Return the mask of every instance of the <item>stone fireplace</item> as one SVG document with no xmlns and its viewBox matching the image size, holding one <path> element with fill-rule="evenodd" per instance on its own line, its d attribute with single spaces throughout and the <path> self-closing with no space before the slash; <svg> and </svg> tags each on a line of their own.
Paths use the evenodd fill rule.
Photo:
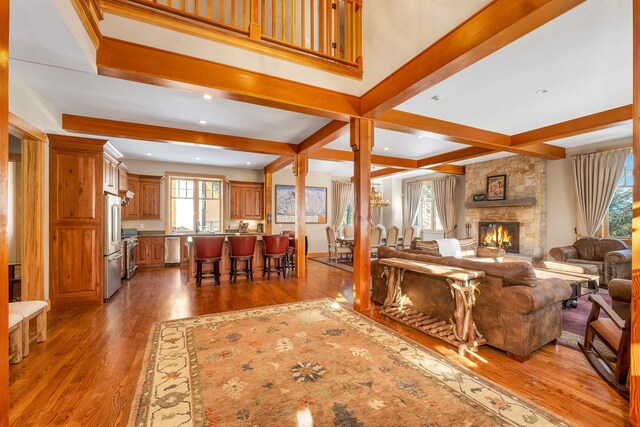
<svg viewBox="0 0 640 427">
<path fill-rule="evenodd" d="M 504 249 L 507 253 L 519 254 L 520 228 L 520 224 L 517 222 L 480 222 L 478 225 L 478 245 L 488 247 L 496 247 Z"/>
<path fill-rule="evenodd" d="M 543 159 L 521 156 L 512 156 L 504 158 L 466 165 L 465 188 L 465 220 L 470 228 L 470 237 L 478 239 L 479 243 L 494 246 L 501 244 L 508 253 L 516 254 L 533 259 L 545 256 L 547 219 L 547 162 Z M 506 200 L 473 202 L 473 195 L 486 193 L 487 177 L 501 174 L 507 174 Z M 504 242 L 504 231 L 511 235 L 510 246 Z M 482 243 L 490 232 L 490 242 Z M 502 233 L 498 236 L 500 225 L 502 225 Z"/>
</svg>

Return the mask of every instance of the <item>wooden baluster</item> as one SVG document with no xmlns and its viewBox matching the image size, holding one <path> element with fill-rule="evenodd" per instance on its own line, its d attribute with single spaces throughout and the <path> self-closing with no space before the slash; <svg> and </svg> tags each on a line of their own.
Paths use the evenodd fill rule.
<svg viewBox="0 0 640 427">
<path fill-rule="evenodd" d="M 219 0 L 219 7 L 220 17 L 219 21 L 222 23 L 224 23 L 224 1 L 226 0 Z"/>
<path fill-rule="evenodd" d="M 335 9 L 333 9 L 334 17 L 334 44 L 335 42 L 334 55 L 336 57 L 340 57 L 340 51 L 341 47 L 340 40 L 340 15 L 339 0 L 332 0 L 332 6 L 335 5 Z"/>
<path fill-rule="evenodd" d="M 332 7 L 331 9 L 332 0 L 327 0 L 325 4 L 326 9 L 325 16 L 325 30 L 326 34 L 325 41 L 325 52 L 329 55 L 331 55 L 331 44 L 332 32 L 331 28 L 332 20 Z"/>
<path fill-rule="evenodd" d="M 306 48 L 306 44 L 305 21 L 305 0 L 301 0 L 301 41 L 300 45 L 304 48 Z"/>
<path fill-rule="evenodd" d="M 260 40 L 261 36 L 261 30 L 259 18 L 259 11 L 258 0 L 251 0 L 250 9 L 250 15 L 249 38 L 256 40 Z"/>
<path fill-rule="evenodd" d="M 310 0 L 310 48 L 311 50 L 315 50 L 315 13 L 314 0 Z"/>
<path fill-rule="evenodd" d="M 286 0 L 282 0 L 281 3 L 281 11 L 282 21 L 281 25 L 282 33 L 282 40 L 287 41 L 286 34 Z"/>
<path fill-rule="evenodd" d="M 199 13 L 199 2 L 198 0 L 194 0 L 194 13 L 196 16 L 200 16 Z"/>
<path fill-rule="evenodd" d="M 186 2 L 185 0 L 181 0 L 181 9 L 183 12 L 186 11 Z"/>
<path fill-rule="evenodd" d="M 296 10 L 295 6 L 297 0 L 291 0 L 292 6 L 292 10 L 291 19 L 292 23 L 291 30 L 292 34 L 291 39 L 292 44 L 296 44 Z"/>
<path fill-rule="evenodd" d="M 243 0 L 242 5 L 242 27 L 243 29 L 247 28 L 247 19 L 246 9 L 247 5 L 246 1 L 248 0 Z"/>
<path fill-rule="evenodd" d="M 172 7 L 172 0 L 168 0 L 167 5 L 168 7 Z"/>
<path fill-rule="evenodd" d="M 272 30 L 271 37 L 273 38 L 277 38 L 276 15 L 276 0 L 272 0 Z"/>
<path fill-rule="evenodd" d="M 324 39 L 325 35 L 325 21 L 324 17 L 326 9 L 324 5 L 325 0 L 318 0 L 319 2 L 319 46 L 318 51 L 324 54 L 325 43 Z"/>
<path fill-rule="evenodd" d="M 236 0 L 231 0 L 231 26 L 235 27 L 236 25 Z"/>
<path fill-rule="evenodd" d="M 212 0 L 207 0 L 207 18 L 212 19 Z"/>
<path fill-rule="evenodd" d="M 345 25 L 345 44 L 346 48 L 345 53 L 345 60 L 352 61 L 351 54 L 351 31 L 352 33 L 351 26 L 351 1 L 346 0 L 344 5 L 345 9 L 345 15 L 344 19 Z"/>
<path fill-rule="evenodd" d="M 262 34 L 266 34 L 266 0 L 261 0 L 261 15 L 260 13 L 261 21 L 261 32 Z"/>
</svg>

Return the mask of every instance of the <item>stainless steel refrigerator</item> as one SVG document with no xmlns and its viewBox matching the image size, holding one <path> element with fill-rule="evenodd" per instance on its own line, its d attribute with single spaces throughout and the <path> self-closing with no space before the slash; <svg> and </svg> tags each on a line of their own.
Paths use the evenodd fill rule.
<svg viewBox="0 0 640 427">
<path fill-rule="evenodd" d="M 110 194 L 104 194 L 104 270 L 103 293 L 104 301 L 111 297 L 120 287 L 121 280 L 120 269 L 122 255 L 121 230 L 121 201 L 120 197 Z"/>
</svg>

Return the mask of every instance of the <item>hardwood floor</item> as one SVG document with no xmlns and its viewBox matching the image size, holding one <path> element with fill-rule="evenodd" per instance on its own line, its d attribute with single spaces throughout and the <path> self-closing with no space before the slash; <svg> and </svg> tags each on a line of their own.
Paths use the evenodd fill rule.
<svg viewBox="0 0 640 427">
<path fill-rule="evenodd" d="M 287 278 L 236 284 L 206 285 L 199 289 L 186 284 L 186 270 L 157 268 L 142 270 L 105 305 L 54 310 L 50 313 L 49 338 L 45 343 L 33 345 L 30 355 L 20 363 L 11 367 L 10 404 L 11 426 L 126 426 L 130 406 L 139 375 L 149 330 L 154 322 L 203 314 L 325 297 L 335 298 L 352 303 L 352 274 L 317 262 L 309 261 L 307 265 L 307 277 L 302 279 Z M 381 323 L 552 411 L 578 425 L 605 426 L 628 425 L 628 404 L 609 388 L 591 369 L 580 352 L 560 346 L 549 345 L 537 352 L 526 363 L 519 363 L 507 358 L 503 352 L 484 346 L 479 351 L 480 359 L 464 359 L 459 357 L 454 349 L 439 341 L 381 317 L 376 306 L 368 314 Z"/>
</svg>

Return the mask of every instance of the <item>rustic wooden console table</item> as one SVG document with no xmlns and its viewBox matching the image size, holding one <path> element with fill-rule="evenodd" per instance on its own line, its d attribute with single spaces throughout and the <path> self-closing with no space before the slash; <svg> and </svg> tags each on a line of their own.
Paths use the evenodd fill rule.
<svg viewBox="0 0 640 427">
<path fill-rule="evenodd" d="M 480 279 L 486 274 L 482 271 L 477 271 L 438 265 L 398 258 L 385 258 L 378 261 L 384 268 L 384 273 L 387 277 L 387 297 L 380 313 L 384 315 L 458 347 L 458 353 L 462 356 L 467 350 L 476 352 L 479 346 L 486 343 L 474 324 L 472 310 L 475 303 L 475 295 Z M 452 297 L 455 301 L 454 319 L 441 320 L 415 310 L 411 304 L 405 304 L 405 297 L 402 293 L 401 286 L 404 274 L 407 270 L 432 276 L 445 278 L 451 289 Z"/>
</svg>

